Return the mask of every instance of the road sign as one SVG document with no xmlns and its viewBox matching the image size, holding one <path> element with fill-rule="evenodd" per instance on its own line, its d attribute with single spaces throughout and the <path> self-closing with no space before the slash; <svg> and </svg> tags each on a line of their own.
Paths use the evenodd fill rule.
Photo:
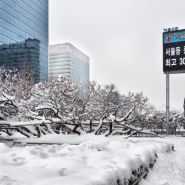
<svg viewBox="0 0 185 185">
<path fill-rule="evenodd" d="M 166 75 L 166 72 L 169 72 L 169 74 L 181 73 L 185 73 L 185 30 L 177 30 L 175 31 L 163 32 L 163 71 Z"/>
</svg>

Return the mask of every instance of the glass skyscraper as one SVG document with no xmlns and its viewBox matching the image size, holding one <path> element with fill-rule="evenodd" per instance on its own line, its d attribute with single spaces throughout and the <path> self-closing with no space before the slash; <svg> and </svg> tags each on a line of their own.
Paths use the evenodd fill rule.
<svg viewBox="0 0 185 185">
<path fill-rule="evenodd" d="M 89 57 L 82 52 L 71 44 L 69 43 L 63 43 L 65 44 L 51 45 L 49 47 L 49 79 L 57 79 L 59 75 L 61 75 L 67 78 L 71 78 L 73 79 L 79 84 L 80 82 L 85 83 L 88 81 L 89 81 Z"/>
<path fill-rule="evenodd" d="M 34 78 L 36 82 L 38 81 L 47 80 L 48 76 L 48 0 L 0 0 L 0 67 L 4 66 L 5 68 L 10 69 L 15 68 L 21 70 L 26 67 L 30 72 L 34 71 Z"/>
</svg>

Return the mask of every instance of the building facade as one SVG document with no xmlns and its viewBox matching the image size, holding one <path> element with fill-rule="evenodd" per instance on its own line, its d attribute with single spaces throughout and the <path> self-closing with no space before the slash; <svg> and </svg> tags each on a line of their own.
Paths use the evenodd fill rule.
<svg viewBox="0 0 185 185">
<path fill-rule="evenodd" d="M 59 75 L 62 75 L 67 78 L 71 78 L 75 80 L 78 83 L 82 82 L 83 83 L 89 81 L 89 57 L 83 53 L 71 44 L 69 43 L 64 43 L 66 44 L 50 45 L 49 48 L 49 79 L 57 79 Z"/>
<path fill-rule="evenodd" d="M 0 67 L 4 66 L 7 69 L 11 69 L 15 68 L 21 70 L 25 67 L 34 73 L 34 78 L 36 82 L 48 79 L 48 0 L 0 0 Z"/>
</svg>

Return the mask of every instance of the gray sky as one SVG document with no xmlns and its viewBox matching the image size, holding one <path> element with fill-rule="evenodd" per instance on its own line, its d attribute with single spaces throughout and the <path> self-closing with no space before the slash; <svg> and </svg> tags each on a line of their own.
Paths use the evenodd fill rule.
<svg viewBox="0 0 185 185">
<path fill-rule="evenodd" d="M 90 57 L 90 79 L 95 80 L 101 84 L 107 84 L 114 83 L 122 93 L 127 93 L 128 91 L 137 92 L 141 91 L 149 98 L 151 103 L 157 107 L 166 102 L 166 75 L 163 74 L 162 63 L 162 36 L 163 28 L 173 27 L 178 26 L 180 30 L 185 28 L 185 13 L 184 9 L 185 5 L 185 0 L 109 0 L 50 0 L 50 44 L 57 44 L 69 42 Z M 174 74 L 170 76 L 170 106 L 174 107 L 183 111 L 183 100 L 185 96 L 185 74 Z"/>
</svg>

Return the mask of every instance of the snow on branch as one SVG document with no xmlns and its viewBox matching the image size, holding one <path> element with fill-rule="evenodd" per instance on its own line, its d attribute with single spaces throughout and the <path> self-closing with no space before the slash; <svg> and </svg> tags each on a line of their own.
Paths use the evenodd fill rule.
<svg viewBox="0 0 185 185">
<path fill-rule="evenodd" d="M 100 85 L 95 81 L 88 82 L 85 84 L 77 84 L 74 80 L 70 79 L 62 78 L 62 80 L 54 80 L 42 82 L 35 84 L 30 76 L 31 75 L 22 75 L 16 71 L 11 72 L 0 68 L 0 131 L 7 131 L 10 135 L 13 129 L 28 137 L 42 137 L 43 135 L 56 134 L 56 128 L 60 130 L 65 127 L 72 132 L 81 135 L 81 134 L 94 133 L 95 135 L 102 134 L 106 136 L 120 134 L 130 134 L 131 131 L 139 132 L 143 134 L 157 135 L 147 130 L 149 128 L 164 125 L 164 119 L 159 114 L 155 113 L 153 106 L 148 103 L 148 98 L 144 96 L 142 92 L 138 93 L 134 93 L 130 92 L 126 95 L 119 92 L 114 84 L 106 85 Z M 175 128 L 177 120 L 183 119 L 174 114 L 171 120 L 171 127 Z"/>
</svg>

